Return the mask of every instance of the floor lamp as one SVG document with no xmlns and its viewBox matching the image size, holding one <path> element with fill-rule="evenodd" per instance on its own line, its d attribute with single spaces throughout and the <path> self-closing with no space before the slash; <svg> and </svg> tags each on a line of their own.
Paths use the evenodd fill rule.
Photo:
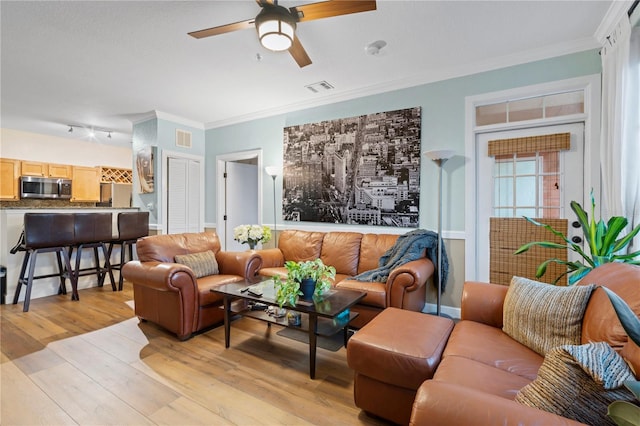
<svg viewBox="0 0 640 426">
<path fill-rule="evenodd" d="M 268 175 L 272 177 L 273 183 L 273 202 L 274 234 L 274 242 L 276 248 L 278 246 L 277 241 L 277 227 L 276 204 L 276 179 L 282 172 L 282 168 L 277 166 L 268 166 L 264 168 Z"/>
<path fill-rule="evenodd" d="M 439 167 L 438 188 L 438 236 L 437 259 L 437 263 L 436 267 L 438 276 L 437 291 L 437 305 L 436 316 L 442 316 L 441 311 L 442 274 L 442 243 L 443 245 L 442 233 L 442 182 L 443 164 L 454 155 L 454 150 L 441 149 L 443 150 L 434 150 L 425 152 L 424 155 L 436 163 Z"/>
</svg>

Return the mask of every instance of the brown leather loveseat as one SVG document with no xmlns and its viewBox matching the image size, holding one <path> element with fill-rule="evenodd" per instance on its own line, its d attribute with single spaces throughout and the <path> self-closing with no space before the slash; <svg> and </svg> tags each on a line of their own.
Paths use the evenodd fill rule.
<svg viewBox="0 0 640 426">
<path fill-rule="evenodd" d="M 324 264 L 336 267 L 335 287 L 362 291 L 368 293 L 362 301 L 351 309 L 360 314 L 350 325 L 359 329 L 387 307 L 394 307 L 419 312 L 424 308 L 426 297 L 426 282 L 433 274 L 435 265 L 425 255 L 417 260 L 410 261 L 391 271 L 386 282 L 363 282 L 349 279 L 357 274 L 377 268 L 380 257 L 397 242 L 399 235 L 381 234 L 364 234 L 353 232 L 314 232 L 299 230 L 285 230 L 280 234 L 277 248 L 257 250 L 264 263 L 258 273 L 263 276 L 286 276 L 285 261 L 303 261 L 321 258 Z"/>
<path fill-rule="evenodd" d="M 259 256 L 254 252 L 225 252 L 220 250 L 221 246 L 217 234 L 211 232 L 147 236 L 138 240 L 136 246 L 138 260 L 129 262 L 123 267 L 122 272 L 125 279 L 133 283 L 135 312 L 140 319 L 153 322 L 176 334 L 180 340 L 186 340 L 194 333 L 223 321 L 222 296 L 210 292 L 211 288 L 225 283 L 241 281 L 247 278 L 254 278 L 262 264 Z M 208 251 L 214 252 L 219 273 L 198 277 L 190 267 L 175 262 L 176 256 L 203 253 Z"/>
<path fill-rule="evenodd" d="M 506 300 L 508 286 L 474 282 L 466 282 L 463 290 L 460 321 L 455 323 L 449 319 L 409 312 L 386 310 L 352 337 L 347 348 L 348 363 L 355 371 L 354 397 L 356 405 L 367 412 L 401 424 L 424 425 L 543 425 L 578 424 L 572 420 L 516 401 L 517 395 L 521 397 L 523 388 L 534 391 L 552 376 L 561 382 L 541 400 L 556 404 L 572 392 L 582 392 L 583 386 L 566 372 L 576 371 L 549 363 L 544 356 L 515 340 L 503 331 L 503 320 L 508 304 Z M 640 376 L 640 348 L 628 339 L 604 290 L 597 288 L 590 294 L 581 318 L 581 327 L 577 333 L 578 346 L 593 342 L 606 342 L 621 355 L 631 371 L 631 378 Z M 640 267 L 627 264 L 613 263 L 598 267 L 582 279 L 579 285 L 594 284 L 605 286 L 620 296 L 640 317 Z M 594 407 L 594 398 L 583 396 L 587 401 L 578 402 L 578 407 L 571 405 L 570 410 Z M 598 413 L 606 414 L 606 403 L 603 409 L 597 408 Z M 557 348 L 544 353 L 548 357 Z"/>
</svg>

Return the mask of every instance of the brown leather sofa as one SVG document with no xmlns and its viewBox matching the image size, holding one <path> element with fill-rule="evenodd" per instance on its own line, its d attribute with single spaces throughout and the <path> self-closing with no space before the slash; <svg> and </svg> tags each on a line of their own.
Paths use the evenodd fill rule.
<svg viewBox="0 0 640 426">
<path fill-rule="evenodd" d="M 427 425 L 540 425 L 579 424 L 568 419 L 514 402 L 517 392 L 535 379 L 544 357 L 514 340 L 502 331 L 503 321 L 503 304 L 509 286 L 472 282 L 466 282 L 463 290 L 460 321 L 455 323 L 450 319 L 411 313 L 384 312 L 352 337 L 347 348 L 348 363 L 355 371 L 354 397 L 356 405 L 365 411 L 400 424 Z M 597 288 L 590 297 L 582 322 L 582 343 L 606 341 L 620 353 L 631 366 L 637 378 L 640 372 L 640 349 L 628 339 L 604 291 Z M 593 283 L 610 288 L 627 302 L 640 317 L 640 267 L 627 264 L 615 263 L 598 267 L 581 280 L 580 285 Z M 410 322 L 414 328 L 413 332 L 404 331 Z"/>
<path fill-rule="evenodd" d="M 278 248 L 258 250 L 264 264 L 258 272 L 260 276 L 277 276 L 286 277 L 285 261 L 302 261 L 320 258 L 326 264 L 336 267 L 334 287 L 362 291 L 367 293 L 364 299 L 351 310 L 360 313 L 350 325 L 359 329 L 384 309 L 390 306 L 413 311 L 421 311 L 425 306 L 427 281 L 433 274 L 435 265 L 426 257 L 408 262 L 392 271 L 385 283 L 375 282 L 360 282 L 349 278 L 366 271 L 377 269 L 379 259 L 398 239 L 399 235 L 381 234 L 364 234 L 353 232 L 313 232 L 298 230 L 286 230 L 279 234 Z"/>
<path fill-rule="evenodd" d="M 253 279 L 261 266 L 261 258 L 254 252 L 225 252 L 220 250 L 221 246 L 217 234 L 210 232 L 147 236 L 138 240 L 136 246 L 138 260 L 127 262 L 121 270 L 125 279 L 133 283 L 135 312 L 140 319 L 153 322 L 176 334 L 179 340 L 187 340 L 193 333 L 223 322 L 222 296 L 212 293 L 209 289 L 225 283 L 241 281 L 246 278 Z M 189 267 L 174 262 L 175 256 L 204 252 L 208 250 L 214 251 L 220 274 L 197 278 Z"/>
</svg>

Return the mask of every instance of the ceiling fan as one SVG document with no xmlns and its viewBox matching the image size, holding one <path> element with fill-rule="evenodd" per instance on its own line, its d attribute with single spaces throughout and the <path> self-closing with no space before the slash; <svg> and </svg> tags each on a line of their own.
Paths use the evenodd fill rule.
<svg viewBox="0 0 640 426">
<path fill-rule="evenodd" d="M 187 33 L 197 39 L 255 27 L 262 45 L 269 50 L 278 51 L 288 50 L 298 65 L 303 67 L 313 63 L 295 33 L 297 23 L 307 21 L 374 10 L 376 10 L 376 0 L 332 0 L 293 7 L 288 9 L 277 4 L 277 0 L 255 0 L 262 9 L 256 18 Z"/>
</svg>

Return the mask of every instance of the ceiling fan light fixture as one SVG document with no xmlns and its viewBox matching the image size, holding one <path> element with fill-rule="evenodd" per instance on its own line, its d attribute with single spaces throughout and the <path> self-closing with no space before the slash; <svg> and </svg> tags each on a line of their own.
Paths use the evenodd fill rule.
<svg viewBox="0 0 640 426">
<path fill-rule="evenodd" d="M 262 10 L 255 19 L 255 24 L 261 44 L 266 48 L 273 51 L 281 51 L 288 50 L 291 46 L 293 42 L 296 25 L 295 20 L 287 9 L 281 6 L 275 5 L 270 6 L 264 6 Z"/>
</svg>

